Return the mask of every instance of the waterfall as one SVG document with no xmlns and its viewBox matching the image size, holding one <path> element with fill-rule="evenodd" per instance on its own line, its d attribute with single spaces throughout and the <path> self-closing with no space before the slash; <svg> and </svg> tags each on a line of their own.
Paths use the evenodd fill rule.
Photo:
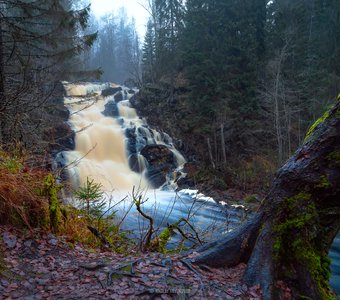
<svg viewBox="0 0 340 300">
<path fill-rule="evenodd" d="M 244 212 L 236 209 L 227 210 L 212 199 L 201 194 L 194 190 L 186 190 L 175 192 L 176 186 L 175 180 L 184 175 L 181 171 L 183 165 L 186 161 L 182 154 L 177 150 L 171 137 L 167 134 L 149 127 L 146 121 L 138 116 L 130 101 L 137 91 L 110 83 L 79 83 L 75 84 L 63 82 L 66 92 L 64 100 L 65 106 L 70 110 L 69 124 L 75 133 L 75 150 L 60 152 L 56 157 L 61 157 L 66 173 L 63 179 L 69 181 L 75 190 L 84 185 L 88 178 L 101 184 L 109 200 L 114 202 L 117 217 L 124 220 L 121 226 L 122 230 L 127 230 L 138 239 L 141 232 L 147 228 L 149 224 L 136 210 L 135 206 L 131 204 L 131 193 L 133 188 L 141 192 L 143 197 L 142 210 L 154 218 L 154 225 L 158 233 L 169 225 L 175 223 L 184 217 L 195 227 L 203 239 L 217 237 L 233 228 L 239 224 Z M 173 236 L 174 241 L 180 236 Z"/>
<path fill-rule="evenodd" d="M 109 83 L 101 84 L 92 84 L 88 83 L 76 84 L 64 82 L 66 93 L 64 102 L 70 112 L 69 124 L 76 133 L 75 140 L 75 150 L 66 152 L 67 163 L 71 166 L 68 170 L 68 176 L 74 188 L 81 186 L 85 183 L 87 177 L 101 183 L 105 191 L 131 191 L 133 187 L 140 189 L 149 189 L 155 187 L 147 171 L 149 163 L 142 154 L 145 147 L 151 145 L 158 147 L 157 145 L 166 147 L 173 156 L 174 160 L 171 167 L 170 172 L 180 169 L 185 162 L 184 156 L 174 147 L 172 139 L 168 135 L 149 128 L 146 122 L 137 115 L 129 100 L 137 91 Z M 166 174 L 165 178 L 171 179 L 173 176 Z M 170 185 L 169 180 L 161 184 Z"/>
</svg>

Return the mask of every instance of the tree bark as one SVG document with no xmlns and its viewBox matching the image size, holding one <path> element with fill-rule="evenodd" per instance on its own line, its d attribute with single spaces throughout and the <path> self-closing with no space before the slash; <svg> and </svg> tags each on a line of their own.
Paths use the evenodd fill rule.
<svg viewBox="0 0 340 300">
<path fill-rule="evenodd" d="M 281 291 L 277 284 L 281 280 L 291 289 L 293 298 L 331 299 L 328 281 L 330 264 L 327 254 L 333 240 L 340 228 L 340 96 L 337 104 L 313 125 L 304 143 L 277 173 L 269 192 L 255 217 L 219 241 L 210 244 L 199 250 L 200 256 L 194 259 L 193 263 L 214 266 L 232 266 L 242 262 L 248 263 L 244 277 L 244 282 L 250 286 L 260 284 L 263 290 L 265 299 L 282 299 Z"/>
<path fill-rule="evenodd" d="M 208 148 L 209 156 L 213 169 L 217 168 L 216 167 L 213 159 L 211 146 L 210 141 L 210 140 L 208 137 L 207 140 Z"/>
<path fill-rule="evenodd" d="M 5 142 L 5 128 L 6 124 L 5 123 L 5 113 L 4 115 L 5 107 L 5 93 L 4 82 L 5 78 L 4 73 L 4 55 L 3 34 L 3 22 L 1 14 L 0 16 L 0 142 L 1 144 Z M 0 9 L 2 9 L 2 4 L 0 4 Z"/>
</svg>

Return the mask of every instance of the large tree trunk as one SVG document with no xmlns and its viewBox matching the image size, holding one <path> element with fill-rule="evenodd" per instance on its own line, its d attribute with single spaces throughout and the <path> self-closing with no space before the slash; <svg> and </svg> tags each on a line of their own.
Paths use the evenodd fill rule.
<svg viewBox="0 0 340 300">
<path fill-rule="evenodd" d="M 200 250 L 201 254 L 192 263 L 216 266 L 231 266 L 243 262 L 247 263 L 247 268 L 243 280 L 249 285 L 260 284 L 263 289 L 265 299 L 278 299 L 283 297 L 277 283 L 282 280 L 292 291 L 293 298 L 316 299 L 322 299 L 329 298 L 330 294 L 328 280 L 330 262 L 327 255 L 332 242 L 340 228 L 340 97 L 336 105 L 313 125 L 304 143 L 278 172 L 273 182 L 271 190 L 263 202 L 257 215 L 251 220 L 219 241 L 212 243 Z"/>
<path fill-rule="evenodd" d="M 4 87 L 4 59 L 3 39 L 3 35 L 2 18 L 3 18 L 0 14 L 0 143 L 2 143 L 2 138 L 3 118 L 4 104 L 5 100 Z M 2 4 L 0 4 L 0 9 L 2 9 Z"/>
</svg>

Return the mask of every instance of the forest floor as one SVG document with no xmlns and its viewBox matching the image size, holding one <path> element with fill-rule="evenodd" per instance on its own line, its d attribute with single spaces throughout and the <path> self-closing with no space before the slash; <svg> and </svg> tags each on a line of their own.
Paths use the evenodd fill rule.
<svg viewBox="0 0 340 300">
<path fill-rule="evenodd" d="M 188 259 L 192 258 L 198 253 L 194 252 L 185 257 L 178 254 L 174 255 L 155 253 L 131 253 L 127 255 L 118 254 L 102 249 L 89 249 L 82 245 L 68 243 L 66 237 L 59 237 L 36 230 L 23 234 L 12 227 L 0 226 L 0 299 L 23 299 L 27 300 L 42 299 L 255 299 L 261 299 L 261 291 L 259 286 L 248 287 L 240 282 L 246 266 L 242 264 L 228 269 L 222 268 L 216 269 L 191 265 Z"/>
</svg>

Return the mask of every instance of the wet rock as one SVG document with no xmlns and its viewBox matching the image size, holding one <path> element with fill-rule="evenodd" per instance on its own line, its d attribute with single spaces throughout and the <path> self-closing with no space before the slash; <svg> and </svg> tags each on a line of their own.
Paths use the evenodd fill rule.
<svg viewBox="0 0 340 300">
<path fill-rule="evenodd" d="M 104 115 L 108 117 L 118 117 L 119 115 L 119 111 L 117 105 L 114 101 L 110 100 L 112 101 L 108 101 L 105 105 L 105 110 L 101 113 Z"/>
<path fill-rule="evenodd" d="M 166 181 L 166 176 L 167 172 L 159 168 L 157 168 L 152 166 L 147 168 L 146 176 L 151 183 L 154 188 L 158 188 L 162 186 Z"/>
<path fill-rule="evenodd" d="M 176 160 L 172 151 L 167 147 L 163 145 L 159 145 L 153 144 L 155 145 L 148 145 L 144 147 L 141 151 L 141 155 L 144 156 L 148 163 L 148 167 L 146 175 L 151 182 L 155 188 L 157 188 L 164 184 L 166 180 L 166 175 L 170 172 L 176 168 Z"/>
<path fill-rule="evenodd" d="M 135 94 L 135 91 L 131 89 L 130 88 L 127 92 L 130 94 Z"/>
<path fill-rule="evenodd" d="M 123 100 L 124 98 L 123 94 L 124 93 L 120 92 L 116 94 L 115 93 L 114 98 L 116 102 L 117 103 Z"/>
<path fill-rule="evenodd" d="M 140 104 L 140 100 L 139 93 L 134 94 L 129 100 L 131 104 L 134 108 L 138 109 Z"/>
<path fill-rule="evenodd" d="M 151 166 L 171 166 L 175 167 L 175 158 L 173 153 L 169 148 L 164 145 L 152 144 L 154 145 L 148 145 L 143 148 L 141 152 L 141 153 L 146 159 Z"/>
<path fill-rule="evenodd" d="M 49 114 L 58 118 L 64 121 L 66 121 L 69 119 L 70 113 L 68 109 L 63 105 L 56 105 L 52 106 L 48 106 L 50 107 L 47 109 Z"/>
<path fill-rule="evenodd" d="M 130 154 L 136 154 L 136 145 L 137 141 L 136 140 L 137 136 L 135 132 L 135 128 L 127 128 L 125 131 L 125 135 L 127 138 L 127 149 Z"/>
<path fill-rule="evenodd" d="M 5 244 L 7 248 L 11 249 L 15 248 L 17 241 L 17 240 L 16 236 L 13 235 L 7 232 L 4 232 L 3 235 L 3 241 Z"/>
<path fill-rule="evenodd" d="M 44 135 L 45 135 L 47 140 L 50 140 L 50 148 L 52 153 L 56 153 L 60 151 L 67 150 L 74 150 L 75 148 L 75 133 L 71 128 L 66 122 L 62 122 L 51 128 L 45 131 Z"/>
<path fill-rule="evenodd" d="M 102 91 L 101 95 L 105 97 L 112 95 L 114 95 L 116 93 L 121 91 L 122 89 L 122 87 L 118 87 L 112 88 L 114 87 L 110 87 L 108 88 L 107 88 L 103 90 Z"/>
<path fill-rule="evenodd" d="M 138 155 L 137 154 L 134 154 L 130 155 L 128 159 L 129 163 L 129 166 L 132 171 L 139 173 L 143 170 L 140 169 L 138 158 Z"/>
<path fill-rule="evenodd" d="M 178 190 L 192 188 L 194 188 L 196 184 L 195 183 L 193 180 L 186 177 L 182 177 L 180 178 L 176 181 L 178 188 Z"/>
</svg>

